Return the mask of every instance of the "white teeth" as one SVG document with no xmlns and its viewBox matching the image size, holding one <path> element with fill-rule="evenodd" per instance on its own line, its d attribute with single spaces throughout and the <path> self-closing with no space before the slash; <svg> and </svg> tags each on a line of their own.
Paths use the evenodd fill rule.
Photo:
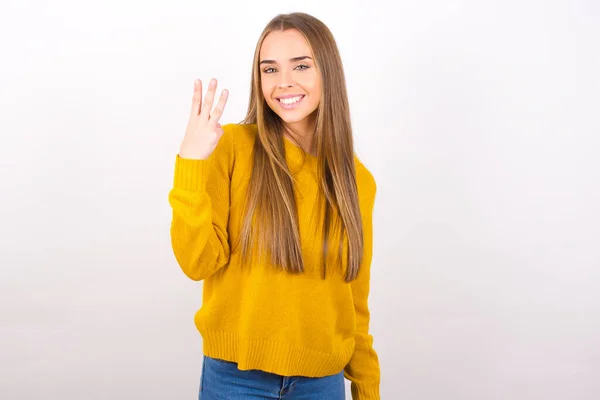
<svg viewBox="0 0 600 400">
<path fill-rule="evenodd" d="M 279 99 L 280 102 L 287 105 L 296 103 L 297 102 L 301 99 L 302 99 L 303 96 L 298 96 L 296 97 L 284 99 Z"/>
</svg>

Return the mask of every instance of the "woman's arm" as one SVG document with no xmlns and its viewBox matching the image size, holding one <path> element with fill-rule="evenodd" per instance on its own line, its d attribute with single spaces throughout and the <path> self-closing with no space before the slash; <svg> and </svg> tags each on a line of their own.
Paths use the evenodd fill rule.
<svg viewBox="0 0 600 400">
<path fill-rule="evenodd" d="M 373 200 L 367 209 L 363 224 L 364 236 L 364 258 L 357 278 L 350 283 L 354 300 L 354 305 L 356 316 L 356 323 L 355 348 L 353 356 L 345 368 L 344 375 L 351 383 L 352 400 L 379 400 L 380 368 L 377 354 L 373 347 L 373 338 L 369 331 L 370 313 L 368 305 L 368 299 L 370 288 L 370 274 L 372 254 L 373 238 L 372 215 L 376 189 L 373 188 Z"/>
<path fill-rule="evenodd" d="M 169 195 L 169 200 L 173 213 L 170 234 L 174 254 L 182 270 L 189 278 L 198 281 L 210 276 L 228 263 L 230 254 L 227 229 L 229 216 L 231 175 L 234 161 L 234 124 L 223 126 L 223 134 L 213 153 L 205 159 L 187 159 L 177 156 L 175 167 L 174 185 Z"/>
</svg>

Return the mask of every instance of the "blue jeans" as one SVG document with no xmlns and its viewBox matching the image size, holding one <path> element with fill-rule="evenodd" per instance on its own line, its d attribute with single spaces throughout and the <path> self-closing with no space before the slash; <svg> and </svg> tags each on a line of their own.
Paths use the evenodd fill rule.
<svg viewBox="0 0 600 400">
<path fill-rule="evenodd" d="M 343 371 L 335 375 L 318 378 L 312 378 L 299 376 L 287 377 L 258 370 L 239 370 L 236 363 L 204 356 L 199 396 L 199 400 L 261 400 L 265 399 L 278 400 L 345 400 L 345 388 Z"/>
</svg>

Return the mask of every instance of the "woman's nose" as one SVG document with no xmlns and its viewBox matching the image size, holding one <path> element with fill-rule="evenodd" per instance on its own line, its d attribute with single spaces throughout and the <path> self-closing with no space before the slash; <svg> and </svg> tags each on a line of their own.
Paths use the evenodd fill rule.
<svg viewBox="0 0 600 400">
<path fill-rule="evenodd" d="M 283 71 L 279 74 L 280 76 L 280 80 L 278 86 L 280 88 L 292 87 L 293 86 L 293 82 L 290 71 Z"/>
</svg>

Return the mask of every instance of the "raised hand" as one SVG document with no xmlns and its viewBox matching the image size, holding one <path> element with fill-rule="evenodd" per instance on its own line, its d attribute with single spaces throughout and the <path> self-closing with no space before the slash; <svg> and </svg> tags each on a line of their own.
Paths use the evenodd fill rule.
<svg viewBox="0 0 600 400">
<path fill-rule="evenodd" d="M 199 79 L 194 82 L 194 90 L 190 118 L 188 123 L 183 141 L 181 145 L 179 155 L 181 158 L 194 159 L 206 159 L 215 149 L 223 133 L 219 120 L 222 114 L 228 98 L 228 91 L 223 89 L 217 105 L 214 110 L 212 110 L 217 84 L 217 79 L 211 79 L 207 93 L 203 104 L 202 99 L 202 83 Z"/>
</svg>

